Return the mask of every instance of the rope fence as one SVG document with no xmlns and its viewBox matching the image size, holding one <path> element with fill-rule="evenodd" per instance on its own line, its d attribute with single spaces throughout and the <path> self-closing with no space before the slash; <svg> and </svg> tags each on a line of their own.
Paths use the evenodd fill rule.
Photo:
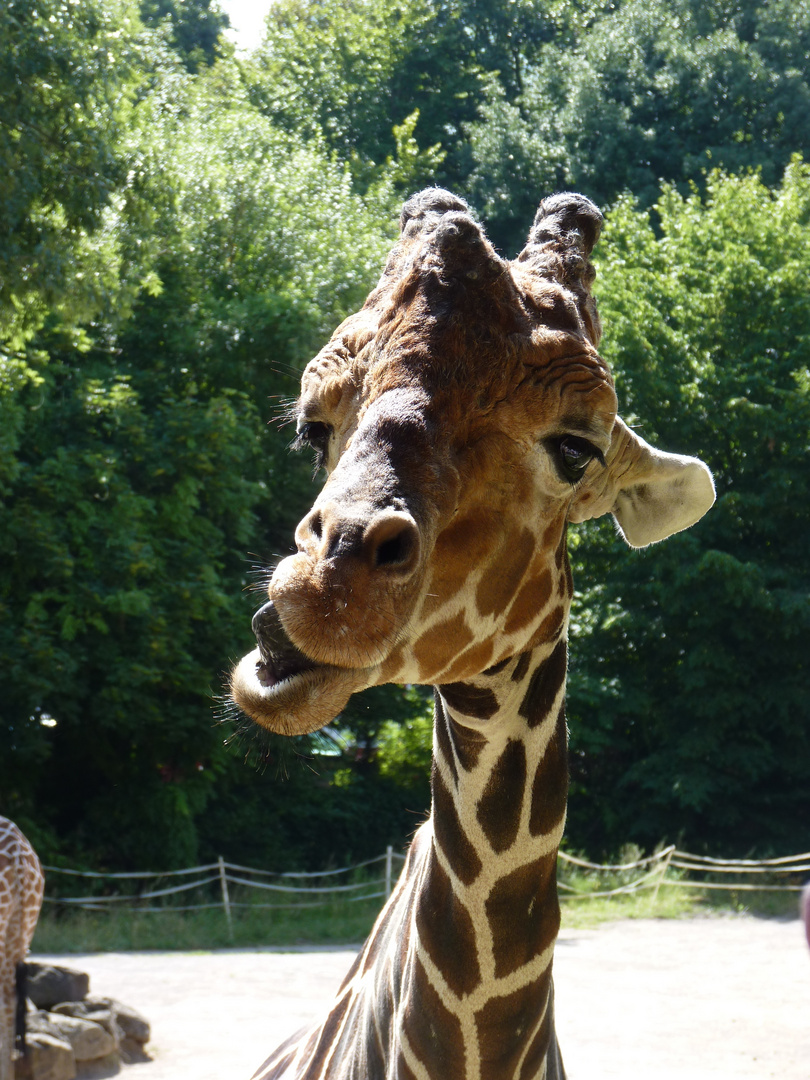
<svg viewBox="0 0 810 1080">
<path fill-rule="evenodd" d="M 339 899 L 352 902 L 386 898 L 392 893 L 395 872 L 406 858 L 389 846 L 383 855 L 350 866 L 323 871 L 272 872 L 229 862 L 220 856 L 216 862 L 172 871 L 107 873 L 45 866 L 46 874 L 95 880 L 105 891 L 95 895 L 46 895 L 45 903 L 93 911 L 120 909 L 141 912 L 181 912 L 221 908 L 230 927 L 234 908 L 286 909 L 323 906 Z M 673 844 L 649 856 L 617 864 L 593 863 L 561 851 L 558 884 L 562 899 L 576 901 L 632 894 L 651 889 L 656 898 L 661 887 L 703 890 L 801 892 L 804 876 L 810 874 L 810 853 L 762 860 L 725 860 L 681 852 Z M 148 903 L 189 893 L 201 889 L 206 898 L 196 903 Z M 607 878 L 609 887 L 590 888 L 597 874 Z M 119 891 L 118 881 L 136 884 L 136 891 Z M 192 878 L 177 884 L 162 885 L 163 879 Z M 254 889 L 268 900 L 256 900 L 249 895 Z"/>
<path fill-rule="evenodd" d="M 627 878 L 630 871 L 638 872 L 628 880 L 623 880 L 612 888 L 595 891 L 567 883 L 564 878 L 557 882 L 564 899 L 576 900 L 615 896 L 651 889 L 656 898 L 661 887 L 669 887 L 702 890 L 715 890 L 759 892 L 800 892 L 804 884 L 799 876 L 810 873 L 810 852 L 792 856 L 759 860 L 732 860 L 712 858 L 684 852 L 671 845 L 647 857 L 620 864 L 601 864 L 589 862 L 561 851 L 559 857 L 560 863 L 582 869 Z M 736 880 L 747 875 L 767 876 L 768 880 Z M 714 880 L 714 875 L 734 875 L 721 880 Z"/>
<path fill-rule="evenodd" d="M 301 871 L 273 872 L 228 862 L 221 856 L 213 863 L 171 871 L 153 871 L 110 873 L 45 866 L 46 875 L 64 875 L 105 883 L 107 891 L 97 895 L 45 895 L 44 903 L 95 911 L 118 909 L 157 913 L 204 910 L 214 908 L 223 908 L 230 926 L 233 908 L 283 909 L 324 906 L 339 898 L 351 902 L 389 897 L 393 888 L 395 867 L 404 862 L 405 857 L 389 846 L 383 855 L 346 867 L 322 871 Z M 207 890 L 211 895 L 213 886 L 218 886 L 218 899 L 191 904 L 148 905 L 144 901 L 163 899 L 196 890 Z M 112 891 L 116 881 L 159 883 L 163 878 L 194 877 L 181 884 L 139 889 L 135 892 Z M 230 886 L 237 886 L 244 890 L 255 890 L 287 899 L 298 898 L 295 902 L 260 902 L 233 898 Z M 381 865 L 381 873 L 374 877 L 373 868 Z M 357 878 L 342 883 L 340 876 Z M 300 880 L 307 884 L 293 884 Z"/>
</svg>

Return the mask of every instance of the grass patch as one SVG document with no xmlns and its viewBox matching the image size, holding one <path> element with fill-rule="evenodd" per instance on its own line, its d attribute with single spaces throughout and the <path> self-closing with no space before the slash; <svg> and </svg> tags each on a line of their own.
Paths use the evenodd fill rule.
<svg viewBox="0 0 810 1080">
<path fill-rule="evenodd" d="M 722 889 L 688 890 L 699 893 L 698 914 L 745 914 L 763 918 L 799 918 L 799 893 L 736 889 L 731 885 Z"/>
<path fill-rule="evenodd" d="M 350 902 L 340 900 L 315 908 L 295 907 L 277 910 L 255 908 L 232 908 L 230 929 L 223 908 L 185 912 L 166 910 L 162 912 L 65 910 L 44 912 L 38 923 L 32 946 L 33 953 L 79 953 L 152 950 L 195 951 L 234 947 L 348 944 L 361 942 L 368 935 L 379 910 L 380 900 Z"/>
<path fill-rule="evenodd" d="M 699 913 L 701 908 L 700 898 L 692 890 L 670 889 L 662 887 L 655 898 L 651 889 L 635 894 L 621 894 L 611 897 L 600 897 L 584 900 L 571 900 L 561 895 L 562 929 L 575 929 L 592 927 L 608 921 L 649 918 L 681 919 L 691 917 Z"/>
</svg>

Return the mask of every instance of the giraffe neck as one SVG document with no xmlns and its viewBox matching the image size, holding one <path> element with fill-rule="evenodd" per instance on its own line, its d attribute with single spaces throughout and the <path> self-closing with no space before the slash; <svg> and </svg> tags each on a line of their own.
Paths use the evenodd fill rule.
<svg viewBox="0 0 810 1080">
<path fill-rule="evenodd" d="M 433 1009 L 444 1038 L 451 1038 L 445 1057 L 466 1060 L 466 1077 L 474 1080 L 558 1075 L 544 1066 L 557 1055 L 552 1012 L 551 962 L 560 919 L 555 877 L 556 859 L 564 825 L 568 781 L 564 697 L 567 651 L 563 635 L 558 640 L 508 660 L 469 682 L 437 687 L 434 747 L 432 845 L 425 862 L 415 916 L 420 966 L 434 996 Z M 413 1046 L 416 1056 L 424 1060 L 419 1046 Z M 423 1034 L 424 1052 L 430 1040 Z"/>
<path fill-rule="evenodd" d="M 445 1080 L 565 1080 L 554 1028 L 551 960 L 560 918 L 554 870 L 564 822 L 567 788 L 566 741 L 563 702 L 567 647 L 562 628 L 556 639 L 499 664 L 469 681 L 437 687 L 432 816 L 415 835 L 402 875 L 339 993 L 327 1020 L 279 1047 L 256 1074 L 255 1080 Z"/>
</svg>

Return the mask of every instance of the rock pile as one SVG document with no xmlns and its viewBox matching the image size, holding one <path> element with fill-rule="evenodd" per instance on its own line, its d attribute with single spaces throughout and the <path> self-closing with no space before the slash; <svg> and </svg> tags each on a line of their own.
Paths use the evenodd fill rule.
<svg viewBox="0 0 810 1080">
<path fill-rule="evenodd" d="M 150 1024 L 135 1010 L 111 998 L 89 996 L 89 975 L 64 967 L 29 963 L 27 979 L 27 1053 L 15 1066 L 15 1080 L 93 1080 L 112 1076 L 119 1072 L 122 1064 L 148 1060 L 144 1048 L 150 1037 Z"/>
</svg>

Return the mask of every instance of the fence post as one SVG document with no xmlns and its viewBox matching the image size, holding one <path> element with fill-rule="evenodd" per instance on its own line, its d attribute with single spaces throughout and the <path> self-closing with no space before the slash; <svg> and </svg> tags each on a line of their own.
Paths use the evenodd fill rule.
<svg viewBox="0 0 810 1080">
<path fill-rule="evenodd" d="M 392 872 L 393 850 L 392 845 L 388 845 L 386 851 L 385 876 L 385 890 L 386 900 L 390 897 L 392 890 Z"/>
<path fill-rule="evenodd" d="M 664 858 L 661 870 L 655 885 L 653 896 L 653 904 L 657 901 L 658 894 L 661 884 L 665 877 L 675 850 L 675 846 L 672 845 Z"/>
<path fill-rule="evenodd" d="M 222 895 L 222 900 L 227 923 L 229 940 L 233 942 L 233 932 L 231 911 L 230 906 L 225 863 L 221 854 L 218 858 L 218 863 L 219 873 Z"/>
</svg>

